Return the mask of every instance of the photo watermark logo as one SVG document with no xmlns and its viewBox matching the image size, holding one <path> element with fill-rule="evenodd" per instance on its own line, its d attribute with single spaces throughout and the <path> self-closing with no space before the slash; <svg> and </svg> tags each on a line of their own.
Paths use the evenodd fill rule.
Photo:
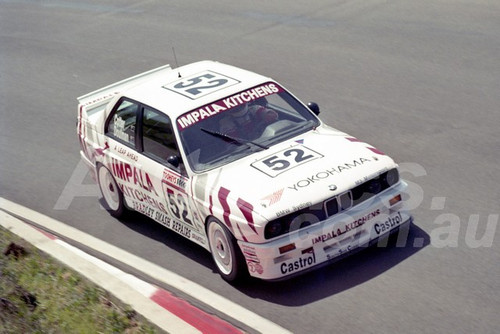
<svg viewBox="0 0 500 334">
<path fill-rule="evenodd" d="M 486 217 L 477 213 L 472 213 L 467 217 L 461 217 L 454 213 L 446 211 L 446 197 L 433 195 L 430 199 L 430 207 L 425 208 L 425 191 L 417 181 L 427 176 L 425 168 L 420 163 L 399 163 L 400 174 L 402 178 L 408 185 L 405 191 L 405 208 L 414 218 L 413 223 L 425 232 L 426 236 L 418 235 L 410 239 L 408 229 L 401 229 L 398 233 L 396 247 L 407 247 L 422 248 L 428 244 L 437 248 L 452 248 L 464 245 L 469 248 L 492 247 L 499 222 L 499 214 L 495 213 L 488 214 Z M 68 210 L 73 201 L 83 197 L 92 197 L 96 199 L 96 204 L 103 208 L 99 200 L 102 196 L 96 182 L 89 183 L 88 176 L 92 174 L 84 162 L 80 160 L 61 193 L 54 207 L 55 210 Z M 382 247 L 387 245 L 386 240 L 380 240 L 377 246 Z M 328 235 L 331 231 L 326 231 L 321 236 L 325 238 L 333 238 Z M 426 216 L 425 221 L 419 221 L 421 216 Z M 346 221 L 355 218 L 346 215 Z M 430 224 L 428 216 L 432 216 Z"/>
</svg>

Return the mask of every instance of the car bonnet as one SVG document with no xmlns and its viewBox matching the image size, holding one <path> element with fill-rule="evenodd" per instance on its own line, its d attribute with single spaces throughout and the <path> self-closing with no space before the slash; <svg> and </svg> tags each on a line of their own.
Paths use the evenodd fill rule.
<svg viewBox="0 0 500 334">
<path fill-rule="evenodd" d="M 212 198 L 220 198 L 221 189 L 223 189 L 225 198 L 234 202 L 243 200 L 252 210 L 268 220 L 276 218 L 284 212 L 292 212 L 303 207 L 317 203 L 351 189 L 364 180 L 374 177 L 396 166 L 392 159 L 372 146 L 345 134 L 323 126 L 317 129 L 244 158 L 212 171 L 207 176 L 205 185 Z"/>
</svg>

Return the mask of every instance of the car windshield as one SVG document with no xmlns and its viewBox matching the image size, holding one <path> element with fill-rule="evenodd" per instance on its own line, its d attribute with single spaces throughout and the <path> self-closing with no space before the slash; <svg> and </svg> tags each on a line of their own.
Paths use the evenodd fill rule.
<svg viewBox="0 0 500 334">
<path fill-rule="evenodd" d="M 194 172 L 201 172 L 218 167 L 258 151 L 267 149 L 271 146 L 307 131 L 319 125 L 319 121 L 313 113 L 285 90 L 273 82 L 269 82 L 214 102 L 180 116 L 177 120 L 177 124 L 183 148 L 187 157 L 188 162 Z"/>
</svg>

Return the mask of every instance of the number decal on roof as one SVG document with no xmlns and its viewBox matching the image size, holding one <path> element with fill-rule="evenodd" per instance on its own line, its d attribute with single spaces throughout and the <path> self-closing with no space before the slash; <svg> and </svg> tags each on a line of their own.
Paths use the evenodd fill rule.
<svg viewBox="0 0 500 334">
<path fill-rule="evenodd" d="M 240 81 L 212 71 L 207 71 L 205 72 L 196 74 L 190 77 L 183 78 L 173 83 L 163 86 L 163 88 L 173 91 L 191 99 L 196 99 L 207 95 L 219 90 L 239 83 Z"/>
</svg>

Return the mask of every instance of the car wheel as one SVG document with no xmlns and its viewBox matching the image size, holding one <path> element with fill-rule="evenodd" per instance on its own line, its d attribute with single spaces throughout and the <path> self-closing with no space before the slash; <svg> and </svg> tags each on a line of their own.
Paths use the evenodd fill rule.
<svg viewBox="0 0 500 334">
<path fill-rule="evenodd" d="M 209 220 L 207 229 L 210 248 L 217 269 L 222 278 L 229 282 L 236 282 L 249 274 L 243 256 L 234 236 L 230 233 L 226 227 L 222 225 L 219 221 L 215 219 Z"/>
<path fill-rule="evenodd" d="M 110 171 L 104 165 L 100 164 L 98 166 L 98 181 L 101 192 L 104 199 L 105 205 L 106 210 L 113 216 L 118 218 L 123 216 L 126 210 L 123 199 L 123 195 L 120 189 Z"/>
</svg>

